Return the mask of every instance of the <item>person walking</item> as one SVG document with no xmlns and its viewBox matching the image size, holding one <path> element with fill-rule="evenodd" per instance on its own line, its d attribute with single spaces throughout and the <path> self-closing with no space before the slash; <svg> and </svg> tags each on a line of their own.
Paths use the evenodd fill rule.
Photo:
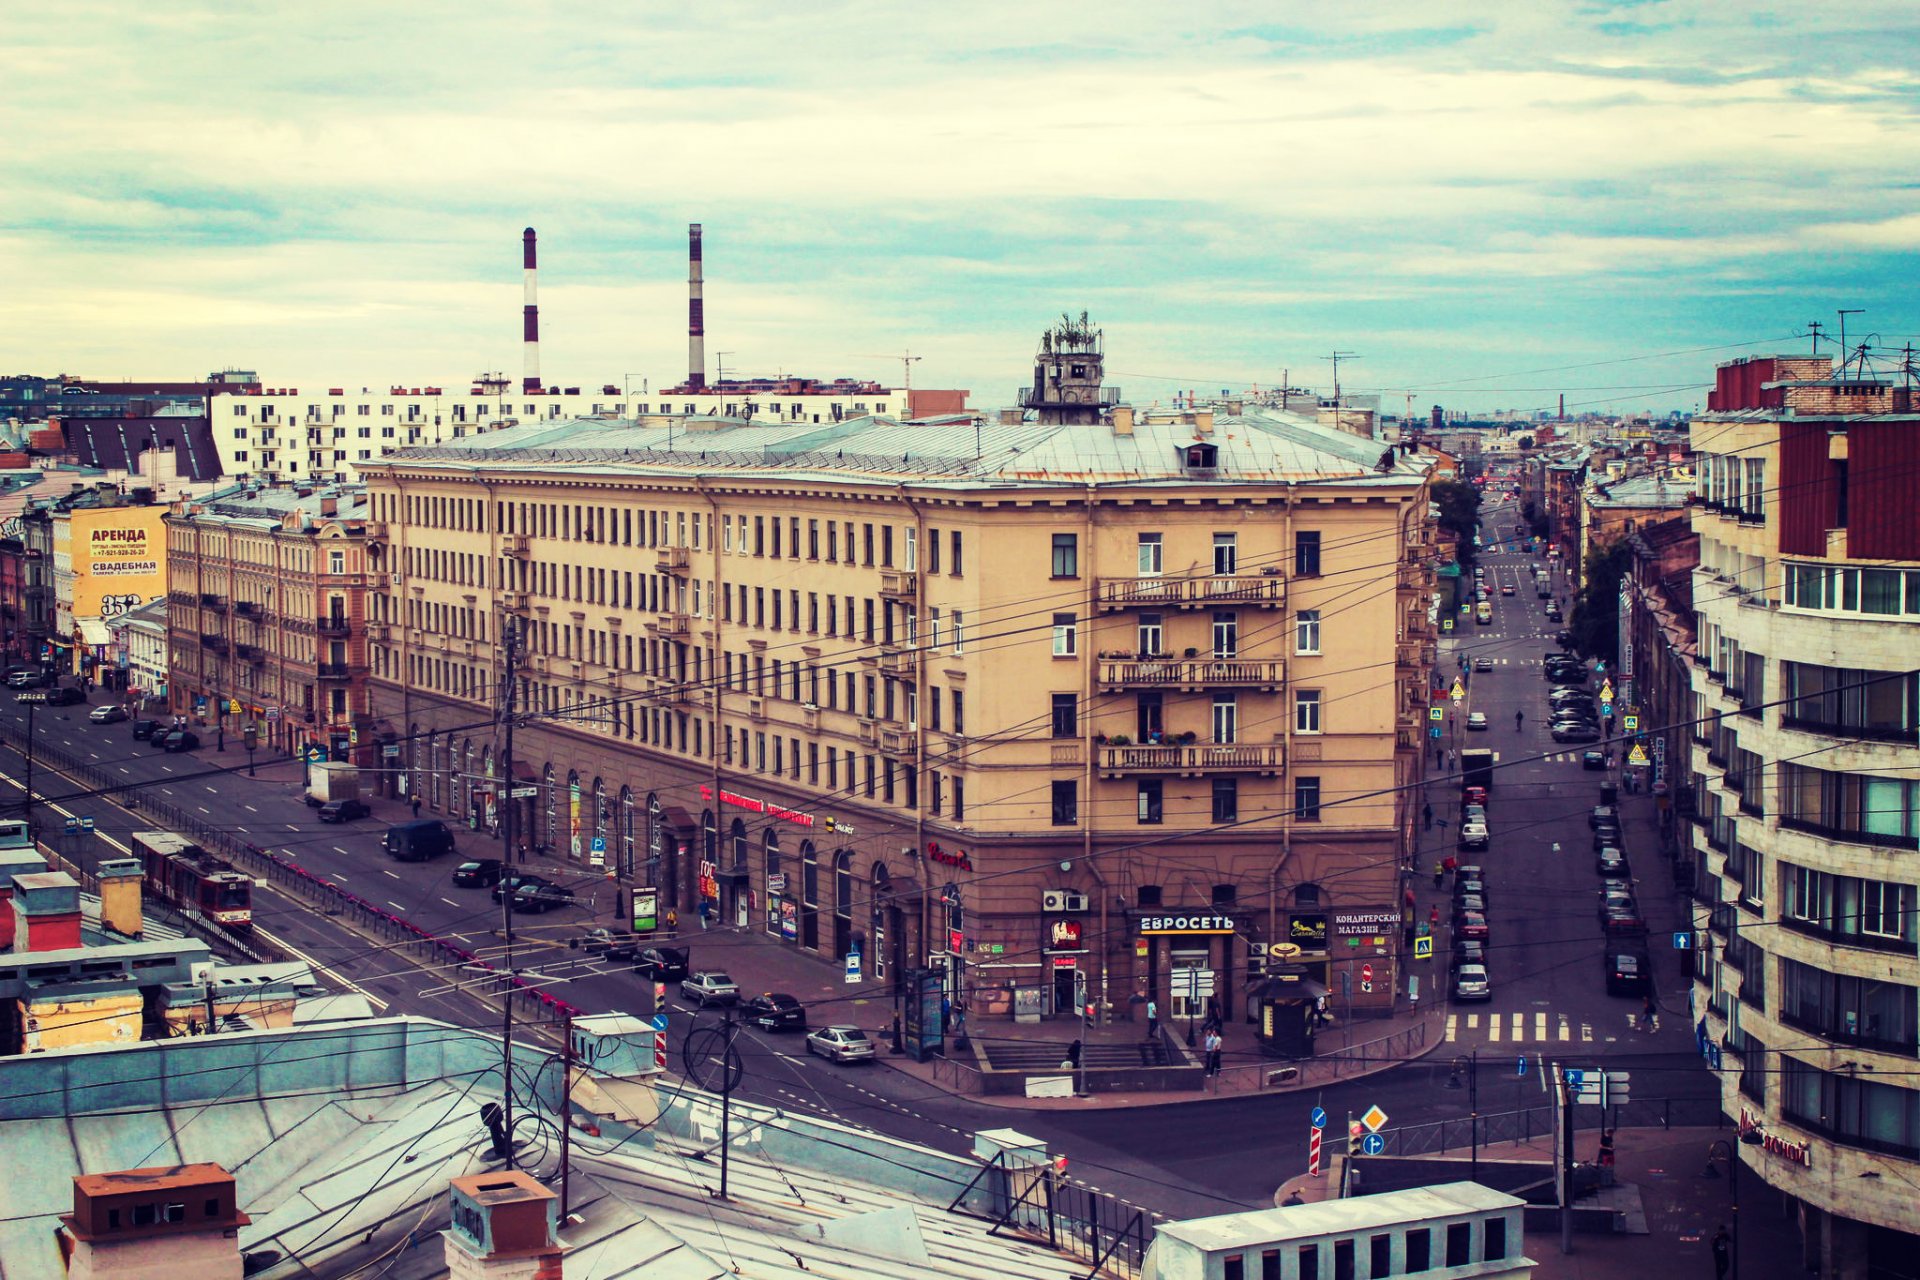
<svg viewBox="0 0 1920 1280">
<path fill-rule="evenodd" d="M 1658 1020 L 1657 1006 L 1652 995 L 1648 994 L 1644 998 L 1642 1016 L 1642 1029 L 1649 1032 L 1657 1030 Z"/>
<path fill-rule="evenodd" d="M 1598 1159 L 1599 1166 L 1604 1169 L 1610 1169 L 1614 1167 L 1615 1161 L 1615 1134 L 1613 1129 L 1604 1129 L 1599 1140 Z"/>
<path fill-rule="evenodd" d="M 1716 1280 L 1726 1280 L 1731 1264 L 1731 1239 L 1724 1224 L 1720 1224 L 1711 1240 L 1711 1248 Z"/>
<path fill-rule="evenodd" d="M 1525 718 L 1523 710 L 1516 710 L 1515 717 L 1515 721 L 1516 733 L 1522 730 Z"/>
<path fill-rule="evenodd" d="M 411 800 L 411 805 L 413 816 L 417 821 L 419 819 L 422 806 L 422 801 L 420 796 L 416 793 Z"/>
<path fill-rule="evenodd" d="M 1430 802 L 1423 805 L 1423 815 L 1424 829 L 1431 829 L 1433 822 L 1433 809 Z"/>
<path fill-rule="evenodd" d="M 1150 995 L 1146 1002 L 1146 1014 L 1148 1027 L 1147 1034 L 1150 1039 L 1158 1036 L 1158 1022 L 1157 1001 Z"/>
<path fill-rule="evenodd" d="M 1209 1028 L 1203 1039 L 1203 1046 L 1205 1057 L 1205 1074 L 1209 1077 L 1217 1076 L 1220 1070 L 1222 1038 L 1218 1030 Z"/>
<path fill-rule="evenodd" d="M 1443 888 L 1444 877 L 1446 869 L 1444 860 L 1436 859 L 1433 870 L 1434 886 L 1436 890 Z"/>
</svg>

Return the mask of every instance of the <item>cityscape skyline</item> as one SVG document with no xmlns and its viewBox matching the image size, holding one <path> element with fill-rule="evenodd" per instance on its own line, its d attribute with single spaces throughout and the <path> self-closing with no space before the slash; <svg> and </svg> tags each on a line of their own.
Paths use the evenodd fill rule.
<svg viewBox="0 0 1920 1280">
<path fill-rule="evenodd" d="M 1701 5 L 1559 5 L 1447 27 L 1401 3 L 1280 27 L 1251 5 L 1212 6 L 1174 36 L 1146 5 L 1117 6 L 1095 31 L 1013 44 L 1032 16 L 1001 5 L 907 23 L 863 3 L 757 19 L 749 40 L 718 18 L 668 8 L 569 10 L 564 18 L 437 6 L 239 21 L 213 5 L 146 13 L 102 2 L 26 34 L 9 132 L 24 142 L 0 235 L 18 266 L 3 311 L 17 368 L 94 377 L 181 378 L 228 366 L 258 369 L 270 384 L 422 382 L 517 370 L 520 228 L 541 231 L 545 372 L 550 385 L 675 376 L 684 367 L 685 223 L 707 225 L 708 372 L 867 377 L 895 384 L 910 349 L 915 385 L 966 387 L 979 407 L 1007 404 L 1038 330 L 1061 311 L 1088 309 L 1111 336 L 1111 377 L 1136 404 L 1287 381 L 1329 389 L 1328 353 L 1343 350 L 1342 387 L 1400 408 L 1547 409 L 1662 413 L 1703 403 L 1702 362 L 1808 347 L 1807 324 L 1850 308 L 1849 337 L 1900 348 L 1898 294 L 1920 226 L 1905 180 L 1917 150 L 1901 49 L 1912 50 L 1913 16 L 1888 4 L 1771 17 Z M 288 68 L 301 49 L 322 72 Z"/>
</svg>

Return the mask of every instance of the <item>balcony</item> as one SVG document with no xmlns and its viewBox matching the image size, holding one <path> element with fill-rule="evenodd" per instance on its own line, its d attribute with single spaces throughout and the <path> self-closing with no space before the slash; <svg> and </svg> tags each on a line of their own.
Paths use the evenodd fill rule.
<svg viewBox="0 0 1920 1280">
<path fill-rule="evenodd" d="M 882 671 L 901 677 L 911 677 L 915 672 L 915 649 L 884 646 L 879 655 L 879 666 Z"/>
<path fill-rule="evenodd" d="M 235 646 L 235 653 L 241 660 L 257 664 L 264 663 L 267 659 L 267 652 L 262 646 L 246 643 L 240 643 Z"/>
<path fill-rule="evenodd" d="M 1134 608 L 1179 608 L 1190 609 L 1229 604 L 1276 608 L 1285 607 L 1286 579 L 1277 574 L 1104 578 L 1097 583 L 1097 599 L 1102 610 L 1113 611 Z"/>
<path fill-rule="evenodd" d="M 226 598 L 216 593 L 208 593 L 204 592 L 199 595 L 199 607 L 216 612 L 224 612 L 226 608 Z"/>
<path fill-rule="evenodd" d="M 508 591 L 502 594 L 502 607 L 509 612 L 518 613 L 523 613 L 529 608 L 529 601 L 528 592 Z"/>
<path fill-rule="evenodd" d="M 917 591 L 917 574 L 908 572 L 886 571 L 881 574 L 879 593 L 883 598 L 910 600 L 915 598 Z"/>
<path fill-rule="evenodd" d="M 1104 691 L 1134 688 L 1170 688 L 1196 692 L 1211 689 L 1241 688 L 1277 692 L 1285 682 L 1285 662 L 1281 660 L 1148 658 L 1144 659 L 1100 659 L 1097 678 Z"/>
<path fill-rule="evenodd" d="M 225 636 L 215 633 L 201 633 L 200 642 L 203 648 L 216 653 L 223 654 L 228 652 L 228 641 Z"/>
<path fill-rule="evenodd" d="M 811 731 L 818 731 L 821 727 L 823 717 L 821 708 L 817 704 L 807 703 L 801 706 L 801 716 L 803 724 Z"/>
<path fill-rule="evenodd" d="M 345 637 L 351 633 L 351 620 L 344 616 L 330 615 L 317 618 L 315 626 L 317 635 L 329 637 Z"/>
<path fill-rule="evenodd" d="M 691 616 L 684 612 L 665 612 L 658 615 L 654 628 L 657 635 L 667 638 L 687 638 L 691 631 Z"/>
<path fill-rule="evenodd" d="M 1281 774 L 1284 766 L 1284 747 L 1281 743 L 1261 744 L 1196 744 L 1119 745 L 1103 744 L 1098 745 L 1098 766 L 1103 776 L 1114 777 L 1135 774 L 1180 774 L 1193 776 L 1223 773 Z"/>
<path fill-rule="evenodd" d="M 747 718 L 756 723 L 765 723 L 768 719 L 766 702 L 764 698 L 755 697 L 748 700 L 746 710 Z"/>
<path fill-rule="evenodd" d="M 363 523 L 363 535 L 368 545 L 385 544 L 389 538 L 389 527 L 387 522 L 383 521 L 368 520 Z"/>
<path fill-rule="evenodd" d="M 321 663 L 316 667 L 317 677 L 324 680 L 345 680 L 353 678 L 355 671 L 354 665 L 347 663 Z"/>
<path fill-rule="evenodd" d="M 257 621 L 264 619 L 266 615 L 265 607 L 261 602 L 243 600 L 235 602 L 233 606 L 233 612 L 240 617 Z"/>
<path fill-rule="evenodd" d="M 388 643 L 392 640 L 394 628 L 391 623 L 374 621 L 366 624 L 365 629 L 368 641 L 376 643 Z"/>
<path fill-rule="evenodd" d="M 917 755 L 917 745 L 916 736 L 913 732 L 903 729 L 883 729 L 878 733 L 878 746 L 882 751 L 892 755 L 912 759 Z"/>
<path fill-rule="evenodd" d="M 500 552 L 507 557 L 524 560 L 530 557 L 530 535 L 522 533 L 500 535 Z"/>
<path fill-rule="evenodd" d="M 1404 592 L 1421 592 L 1427 588 L 1426 574 L 1420 566 L 1403 564 L 1397 568 L 1396 585 L 1398 590 Z"/>
<path fill-rule="evenodd" d="M 683 546 L 668 546 L 657 548 L 656 567 L 657 572 L 679 574 L 688 572 L 690 568 L 690 549 Z"/>
</svg>

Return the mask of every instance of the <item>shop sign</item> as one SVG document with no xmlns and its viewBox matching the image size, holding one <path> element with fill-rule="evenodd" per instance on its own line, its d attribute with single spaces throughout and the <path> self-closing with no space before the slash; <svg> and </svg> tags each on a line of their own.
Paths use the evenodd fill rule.
<svg viewBox="0 0 1920 1280">
<path fill-rule="evenodd" d="M 851 837 L 855 834 L 855 825 L 849 821 L 829 816 L 824 819 L 824 829 L 829 832 Z"/>
<path fill-rule="evenodd" d="M 812 827 L 817 824 L 814 815 L 785 808 L 773 802 L 748 797 L 722 789 L 719 793 L 720 804 L 766 815 L 805 827 Z M 714 791 L 708 784 L 702 784 L 699 789 L 702 798 L 709 801 L 713 799 Z"/>
<path fill-rule="evenodd" d="M 1078 920 L 1057 918 L 1047 922 L 1047 950 L 1055 952 L 1079 952 L 1084 950 L 1082 923 Z"/>
<path fill-rule="evenodd" d="M 1335 909 L 1329 913 L 1329 936 L 1336 938 L 1368 937 L 1396 932 L 1401 923 L 1399 911 L 1389 907 Z"/>
<path fill-rule="evenodd" d="M 1214 935 L 1236 933 L 1236 922 L 1230 914 L 1158 914 L 1141 917 L 1138 931 L 1143 935 Z"/>
<path fill-rule="evenodd" d="M 1075 956 L 1054 956 L 1052 960 L 1052 967 L 1057 970 L 1076 970 L 1079 962 Z"/>
<path fill-rule="evenodd" d="M 1300 949 L 1324 950 L 1327 944 L 1328 932 L 1328 918 L 1325 912 L 1301 914 L 1297 913 L 1290 916 L 1288 939 Z"/>
<path fill-rule="evenodd" d="M 927 856 L 931 861 L 969 872 L 975 870 L 970 857 L 964 850 L 946 850 L 936 842 L 929 841 L 927 847 Z"/>
<path fill-rule="evenodd" d="M 1812 1169 L 1811 1142 L 1790 1140 L 1764 1131 L 1764 1117 L 1742 1107 L 1739 1119 L 1739 1131 L 1742 1138 L 1757 1131 L 1760 1135 L 1759 1146 L 1768 1153 L 1808 1169 Z"/>
</svg>

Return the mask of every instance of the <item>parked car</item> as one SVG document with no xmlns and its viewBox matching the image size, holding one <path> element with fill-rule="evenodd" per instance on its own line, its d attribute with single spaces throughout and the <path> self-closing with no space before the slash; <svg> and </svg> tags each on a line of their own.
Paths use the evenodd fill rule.
<svg viewBox="0 0 1920 1280">
<path fill-rule="evenodd" d="M 198 749 L 201 743 L 197 735 L 192 730 L 177 729 L 163 738 L 163 750 L 168 753 L 179 753 Z"/>
<path fill-rule="evenodd" d="M 1637 914 L 1637 904 L 1631 892 L 1604 891 L 1599 895 L 1597 917 L 1602 924 L 1609 915 L 1629 914 Z"/>
<path fill-rule="evenodd" d="M 1461 821 L 1476 821 L 1484 823 L 1488 820 L 1487 810 L 1484 805 L 1476 804 L 1466 804 L 1462 806 L 1461 815 Z"/>
<path fill-rule="evenodd" d="M 1470 897 L 1479 899 L 1484 902 L 1489 898 L 1485 881 L 1479 878 L 1468 878 L 1456 876 L 1454 888 L 1454 899 L 1456 903 Z"/>
<path fill-rule="evenodd" d="M 126 709 L 118 704 L 104 704 L 93 709 L 89 714 L 88 719 L 93 723 L 101 724 L 122 722 L 129 719 Z"/>
<path fill-rule="evenodd" d="M 1598 727 L 1590 722 L 1572 721 L 1550 726 L 1550 736 L 1555 743 L 1584 743 L 1598 741 L 1602 735 Z"/>
<path fill-rule="evenodd" d="M 1645 951 L 1619 947 L 1608 947 L 1603 954 L 1606 990 L 1609 995 L 1644 995 L 1650 986 L 1650 957 Z"/>
<path fill-rule="evenodd" d="M 876 1045 L 860 1028 L 848 1026 L 829 1026 L 809 1033 L 806 1039 L 808 1051 L 828 1058 L 836 1062 L 871 1061 L 876 1058 Z"/>
<path fill-rule="evenodd" d="M 1617 822 L 1606 822 L 1594 827 L 1593 832 L 1594 847 L 1596 852 L 1603 847 L 1610 846 L 1618 848 L 1624 847 L 1622 831 Z"/>
<path fill-rule="evenodd" d="M 1613 846 L 1603 846 L 1596 853 L 1596 872 L 1604 877 L 1623 879 L 1630 878 L 1630 865 L 1623 851 Z"/>
<path fill-rule="evenodd" d="M 37 688 L 49 683 L 53 678 L 50 674 L 38 669 L 15 669 L 8 674 L 6 683 L 8 687 L 16 689 Z"/>
<path fill-rule="evenodd" d="M 1452 905 L 1452 918 L 1457 921 L 1470 914 L 1484 915 L 1486 911 L 1486 900 L 1478 895 L 1464 895 L 1455 898 Z"/>
<path fill-rule="evenodd" d="M 1462 799 L 1465 804 L 1484 805 L 1488 803 L 1488 790 L 1485 786 L 1475 785 L 1463 788 Z"/>
<path fill-rule="evenodd" d="M 513 911 L 528 913 L 543 913 L 561 907 L 571 905 L 576 899 L 572 889 L 537 876 L 530 876 L 515 886 L 511 906 Z"/>
<path fill-rule="evenodd" d="M 742 1008 L 744 1020 L 765 1030 L 805 1029 L 807 1025 L 806 1009 L 796 997 L 785 993 L 765 993 L 746 1002 Z"/>
<path fill-rule="evenodd" d="M 1454 970 L 1452 995 L 1455 1002 L 1486 1001 L 1491 999 L 1491 987 L 1487 970 L 1483 964 L 1465 964 Z"/>
<path fill-rule="evenodd" d="M 1453 927 L 1455 936 L 1464 939 L 1480 941 L 1487 941 L 1490 937 L 1490 927 L 1485 915 L 1479 912 L 1468 912 L 1457 917 Z"/>
<path fill-rule="evenodd" d="M 502 875 L 495 880 L 490 895 L 491 899 L 497 903 L 501 901 L 521 884 L 528 881 L 545 881 L 544 877 L 529 872 L 516 872 Z"/>
<path fill-rule="evenodd" d="M 132 721 L 132 737 L 136 740 L 150 740 L 157 733 L 166 729 L 167 725 L 164 721 L 149 718 Z"/>
<path fill-rule="evenodd" d="M 1612 912 L 1604 916 L 1601 922 L 1602 932 L 1610 938 L 1645 938 L 1647 934 L 1646 922 L 1636 909 Z"/>
<path fill-rule="evenodd" d="M 689 955 L 685 949 L 669 947 L 649 947 L 641 950 L 635 959 L 634 972 L 657 983 L 677 982 L 687 979 L 689 972 Z"/>
<path fill-rule="evenodd" d="M 503 873 L 503 863 L 497 859 L 476 859 L 462 862 L 452 872 L 452 884 L 461 887 L 489 887 L 499 883 Z"/>
<path fill-rule="evenodd" d="M 44 701 L 48 706 L 63 706 L 84 704 L 87 700 L 86 695 L 76 688 L 63 686 L 48 689 Z"/>
<path fill-rule="evenodd" d="M 1469 714 L 1466 728 L 1470 731 L 1485 731 L 1488 727 L 1488 720 L 1486 714 L 1480 711 L 1474 711 Z"/>
<path fill-rule="evenodd" d="M 316 815 L 320 821 L 331 823 L 343 823 L 370 816 L 370 809 L 365 803 L 357 799 L 348 798 L 325 802 L 317 808 Z"/>
<path fill-rule="evenodd" d="M 691 1000 L 700 1008 L 704 1008 L 709 1004 L 729 1005 L 739 1003 L 739 987 L 727 973 L 717 971 L 698 971 L 690 974 L 679 983 L 679 994 L 683 1000 Z"/>
<path fill-rule="evenodd" d="M 1618 825 L 1619 815 L 1616 807 L 1606 804 L 1594 806 L 1589 812 L 1589 824 L 1590 828 L 1598 829 L 1601 825 Z"/>
<path fill-rule="evenodd" d="M 1582 753 L 1582 767 L 1586 770 L 1602 770 L 1606 769 L 1605 753 L 1598 750 L 1589 750 Z"/>
<path fill-rule="evenodd" d="M 1545 618 L 1549 621 L 1558 622 L 1563 620 L 1563 614 L 1557 604 L 1549 603 L 1545 609 Z M 1548 595 L 1550 592 L 1542 591 L 1540 595 Z"/>
<path fill-rule="evenodd" d="M 1466 822 L 1461 824 L 1456 847 L 1463 849 L 1484 850 L 1489 847 L 1489 832 L 1485 823 Z"/>
<path fill-rule="evenodd" d="M 1487 944 L 1483 941 L 1460 939 L 1456 937 L 1452 943 L 1450 950 L 1450 965 L 1455 970 L 1470 964 L 1476 964 L 1484 966 L 1487 962 Z"/>
</svg>

